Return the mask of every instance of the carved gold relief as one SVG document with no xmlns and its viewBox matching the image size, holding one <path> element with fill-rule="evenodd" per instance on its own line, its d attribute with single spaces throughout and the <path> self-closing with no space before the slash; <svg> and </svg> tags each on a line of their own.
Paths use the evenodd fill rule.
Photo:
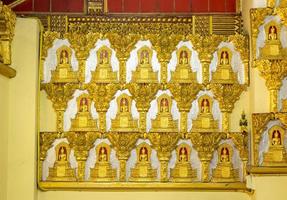
<svg viewBox="0 0 287 200">
<path fill-rule="evenodd" d="M 177 146 L 176 151 L 176 164 L 174 168 L 175 169 L 171 169 L 171 181 L 178 182 L 191 182 L 195 180 L 197 176 L 197 174 L 196 170 L 192 169 L 191 165 L 190 160 L 191 149 L 189 145 L 185 144 L 180 144 L 182 145 Z"/>
<path fill-rule="evenodd" d="M 265 32 L 265 46 L 261 49 L 260 50 L 260 58 L 267 59 L 278 59 L 283 58 L 284 55 L 286 55 L 286 50 L 282 48 L 282 45 L 280 39 L 281 28 L 279 24 L 278 24 L 274 21 L 272 21 L 267 24 L 266 24 L 264 28 Z"/>
<path fill-rule="evenodd" d="M 232 53 L 229 48 L 224 47 L 219 50 L 218 51 L 218 63 L 216 71 L 212 74 L 212 82 L 219 83 L 227 84 L 231 84 L 237 82 L 237 77 L 235 73 L 233 72 L 231 64 L 232 57 Z"/>
<path fill-rule="evenodd" d="M 210 96 L 206 95 L 202 95 L 198 100 L 198 103 L 199 113 L 196 119 L 194 120 L 193 121 L 192 132 L 211 132 L 218 131 L 218 121 L 214 120 L 212 112 L 213 104 L 213 100 Z"/>
<path fill-rule="evenodd" d="M 70 148 L 68 144 L 66 143 L 59 143 L 55 148 L 56 160 L 54 164 L 53 168 L 49 168 L 49 175 L 47 179 L 49 181 L 76 181 L 75 172 L 75 170 L 71 168 L 70 163 Z"/>
<path fill-rule="evenodd" d="M 141 181 L 145 182 L 148 181 L 156 181 L 157 175 L 157 169 L 153 169 L 151 166 L 151 156 L 152 150 L 150 146 L 146 143 L 141 143 L 141 144 L 137 146 L 136 150 L 137 160 L 135 167 L 131 169 L 131 176 L 129 180 L 138 182 Z"/>
<path fill-rule="evenodd" d="M 62 83 L 71 82 L 77 82 L 77 72 L 73 71 L 71 63 L 71 60 L 72 52 L 70 48 L 66 46 L 63 46 L 57 49 L 57 65 L 55 70 L 53 72 L 52 70 L 52 75 L 51 82 L 55 83 L 59 83 L 64 82 Z"/>
<path fill-rule="evenodd" d="M 89 96 L 90 95 L 84 94 L 77 98 L 77 105 L 78 111 L 75 118 L 71 120 L 71 131 L 96 131 L 98 130 L 97 125 L 97 120 L 93 119 L 91 115 L 91 100 Z"/>
<path fill-rule="evenodd" d="M 217 165 L 215 169 L 213 169 L 212 180 L 214 182 L 234 182 L 239 180 L 239 171 L 233 168 L 232 160 L 233 156 L 233 150 L 231 146 L 227 144 L 223 144 L 221 145 L 220 145 L 217 151 L 218 157 L 218 161 Z"/>
<path fill-rule="evenodd" d="M 158 72 L 153 72 L 152 65 L 152 58 L 153 52 L 149 47 L 145 46 L 138 50 L 138 64 L 135 72 L 132 72 L 132 82 L 139 83 L 157 83 L 158 81 Z"/>
<path fill-rule="evenodd" d="M 268 140 L 269 138 L 268 145 L 269 145 L 268 152 L 264 154 L 263 165 L 264 166 L 287 166 L 287 163 L 286 150 L 284 146 L 284 139 L 286 130 L 279 126 L 274 126 L 270 128 L 268 132 Z"/>
<path fill-rule="evenodd" d="M 93 72 L 93 82 L 96 83 L 114 83 L 118 81 L 117 78 L 117 72 L 115 72 L 112 70 L 111 61 L 111 57 L 112 53 L 111 49 L 106 46 L 102 46 L 97 52 L 97 64 L 95 72 Z"/>
<path fill-rule="evenodd" d="M 175 71 L 171 73 L 171 80 L 172 82 L 183 83 L 191 83 L 196 81 L 196 73 L 194 72 L 192 72 L 192 67 L 190 63 L 191 57 L 191 51 L 186 47 L 184 46 L 177 50 L 177 63 Z"/>
<path fill-rule="evenodd" d="M 152 125 L 151 132 L 176 132 L 178 131 L 178 127 L 177 120 L 173 120 L 171 113 L 172 101 L 171 97 L 170 96 L 166 94 L 163 94 L 157 98 L 157 102 L 158 112 L 156 118 L 157 119 L 152 120 Z"/>
<path fill-rule="evenodd" d="M 112 120 L 111 130 L 113 131 L 122 132 L 137 132 L 138 130 L 138 120 L 133 119 L 132 114 L 131 107 L 132 109 L 132 100 L 130 96 L 126 94 L 121 94 L 117 99 L 117 108 L 118 106 L 116 118 Z"/>
<path fill-rule="evenodd" d="M 93 181 L 99 182 L 116 181 L 116 169 L 112 169 L 110 162 L 110 153 L 111 149 L 110 146 L 105 143 L 100 143 L 96 148 L 96 162 L 95 167 L 91 169 L 90 174 L 90 180 Z"/>
</svg>

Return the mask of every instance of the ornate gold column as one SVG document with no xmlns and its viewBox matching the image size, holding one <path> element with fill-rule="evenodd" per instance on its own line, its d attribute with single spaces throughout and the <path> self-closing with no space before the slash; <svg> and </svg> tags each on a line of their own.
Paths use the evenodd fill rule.
<svg viewBox="0 0 287 200">
<path fill-rule="evenodd" d="M 88 32 L 88 28 L 86 24 L 77 25 L 71 24 L 69 28 L 70 28 L 70 32 L 66 33 L 65 36 L 69 41 L 71 43 L 71 47 L 75 50 L 76 55 L 79 65 L 79 81 L 83 83 L 85 82 L 85 75 L 86 61 L 89 55 L 90 49 L 94 46 L 96 41 L 100 38 L 100 34 L 98 33 L 94 33 Z"/>
<path fill-rule="evenodd" d="M 195 82 L 193 83 L 172 83 L 168 84 L 168 88 L 172 93 L 172 94 L 176 101 L 180 112 L 180 132 L 183 133 L 187 132 L 187 115 L 190 110 L 192 102 L 196 97 L 197 93 L 199 92 L 202 87 L 201 85 Z"/>
<path fill-rule="evenodd" d="M 120 162 L 120 176 L 119 181 L 125 182 L 127 178 L 126 175 L 126 163 L 130 156 L 130 151 L 134 148 L 135 148 L 136 141 L 137 141 L 139 137 L 139 133 L 116 132 L 109 132 L 107 135 L 108 138 L 111 142 L 116 151 L 116 154 Z"/>
<path fill-rule="evenodd" d="M 109 107 L 109 104 L 116 92 L 120 87 L 118 84 L 104 84 L 98 83 L 100 84 L 92 83 L 88 85 L 87 89 L 91 95 L 94 102 L 95 102 L 95 106 L 97 111 L 99 115 L 99 131 L 103 133 L 104 132 L 106 131 L 106 113 Z"/>
<path fill-rule="evenodd" d="M 287 70 L 286 66 L 287 64 L 287 60 L 270 60 L 262 59 L 260 60 L 256 60 L 254 63 L 254 67 L 258 69 L 260 73 L 260 74 L 266 81 L 266 86 L 270 93 L 270 112 L 278 112 L 278 92 L 281 86 L 282 86 L 282 82 L 283 78 L 287 75 Z"/>
<path fill-rule="evenodd" d="M 230 124 L 230 115 L 234 107 L 235 102 L 239 99 L 241 94 L 247 87 L 247 85 L 242 85 L 238 83 L 228 84 L 213 83 L 210 85 L 212 93 L 216 96 L 215 97 L 219 102 L 220 108 L 223 115 L 222 126 L 223 131 L 225 132 L 229 132 Z"/>
<path fill-rule="evenodd" d="M 151 34 L 147 36 L 151 41 L 156 50 L 159 61 L 161 64 L 161 75 L 160 80 L 161 78 L 161 83 L 167 83 L 167 66 L 171 58 L 172 53 L 175 49 L 176 51 L 176 46 L 183 38 L 183 36 L 179 35 L 172 34 L 167 32 L 162 32 L 162 33 L 158 35 L 156 34 Z"/>
<path fill-rule="evenodd" d="M 41 90 L 45 90 L 47 94 L 47 98 L 51 100 L 53 105 L 53 107 L 57 115 L 56 127 L 58 132 L 63 132 L 63 118 L 64 112 L 67 106 L 68 101 L 73 97 L 74 92 L 78 86 L 78 84 L 68 83 L 49 83 L 45 84 L 41 84 Z"/>
<path fill-rule="evenodd" d="M 163 182 L 167 182 L 168 180 L 168 163 L 171 155 L 171 151 L 176 148 L 175 147 L 180 137 L 181 136 L 177 133 L 166 133 L 162 132 L 164 133 L 150 133 L 148 134 L 148 138 L 150 139 L 153 148 L 156 149 L 157 153 L 160 163 L 160 181 Z"/>
<path fill-rule="evenodd" d="M 39 170 L 38 172 L 39 180 L 42 180 L 42 172 L 43 162 L 46 158 L 47 154 L 47 151 L 51 148 L 53 143 L 60 135 L 56 132 L 41 132 L 39 138 L 40 147 L 39 156 Z"/>
<path fill-rule="evenodd" d="M 113 48 L 115 49 L 117 58 L 119 59 L 120 65 L 120 83 L 122 84 L 126 83 L 126 63 L 130 55 L 130 53 L 135 46 L 136 43 L 140 37 L 140 36 L 135 34 L 131 34 L 127 32 L 128 33 L 123 33 L 119 34 L 115 33 L 109 33 L 106 35 L 108 39 L 109 39 L 111 43 Z"/>
<path fill-rule="evenodd" d="M 127 85 L 127 86 L 129 90 L 133 96 L 133 98 L 136 102 L 136 105 L 140 115 L 139 125 L 141 133 L 146 131 L 146 115 L 150 107 L 150 103 L 155 97 L 156 93 L 160 87 L 159 84 L 151 83 L 131 83 Z"/>
<path fill-rule="evenodd" d="M 222 36 L 216 35 L 206 36 L 192 35 L 188 35 L 187 38 L 191 41 L 194 46 L 194 49 L 198 52 L 200 61 L 201 61 L 202 67 L 203 84 L 207 85 L 209 82 L 210 73 L 209 72 L 209 68 L 211 61 L 213 57 L 213 53 L 214 53 L 216 49 L 223 40 L 225 38 Z"/>
<path fill-rule="evenodd" d="M 96 139 L 100 137 L 100 134 L 96 132 L 67 132 L 66 136 L 69 142 L 71 148 L 74 149 L 74 154 L 76 158 L 78 165 L 78 177 L 77 175 L 78 181 L 85 181 L 85 169 L 86 163 L 88 156 L 89 151 L 93 146 L 94 143 Z"/>
<path fill-rule="evenodd" d="M 202 133 L 191 133 L 187 136 L 191 139 L 192 144 L 193 144 L 195 149 L 198 151 L 198 155 L 201 162 L 202 172 L 201 176 L 202 178 L 201 182 L 209 182 L 210 176 L 209 178 L 209 174 L 210 162 L 213 156 L 213 153 L 217 147 L 220 141 L 221 140 L 226 138 L 226 133 L 206 133 L 200 132 Z"/>
</svg>

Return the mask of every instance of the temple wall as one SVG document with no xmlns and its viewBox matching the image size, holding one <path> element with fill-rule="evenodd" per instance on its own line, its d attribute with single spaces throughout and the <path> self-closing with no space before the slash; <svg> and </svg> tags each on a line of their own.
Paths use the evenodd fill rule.
<svg viewBox="0 0 287 200">
<path fill-rule="evenodd" d="M 287 183 L 287 176 L 269 176 L 249 177 L 247 186 L 255 190 L 253 195 L 240 192 L 220 192 L 168 191 L 139 191 L 127 192 L 123 191 L 119 192 L 102 191 L 98 192 L 62 191 L 54 191 L 44 192 L 37 189 L 37 168 L 36 164 L 37 148 L 37 116 L 39 116 L 42 120 L 42 130 L 55 130 L 55 115 L 52 109 L 52 105 L 49 101 L 45 100 L 45 95 L 42 91 L 40 97 L 44 109 L 37 115 L 38 62 L 39 48 L 39 25 L 37 20 L 18 18 L 13 42 L 12 57 L 13 66 L 17 71 L 17 76 L 13 79 L 8 80 L 0 75 L 0 178 L 0 199 L 3 200 L 54 200 L 67 199 L 72 200 L 81 199 L 90 200 L 94 199 L 123 200 L 144 200 L 148 199 L 153 200 L 159 200 L 163 199 L 168 200 L 176 199 L 213 200 L 229 199 L 236 200 L 267 200 L 271 199 L 282 200 L 286 199 L 284 192 L 284 188 Z M 231 130 L 234 131 L 238 130 L 238 123 L 242 110 L 245 110 L 247 116 L 254 112 L 269 112 L 269 95 L 263 79 L 259 75 L 256 69 L 251 68 L 250 76 L 251 80 L 249 89 L 241 95 L 241 99 L 235 104 L 235 108 L 231 117 Z M 243 2 L 243 14 L 247 32 L 249 32 L 249 11 L 245 10 L 255 6 L 264 6 L 263 0 L 251 1 L 247 0 Z M 44 113 L 50 113 L 45 118 Z"/>
</svg>

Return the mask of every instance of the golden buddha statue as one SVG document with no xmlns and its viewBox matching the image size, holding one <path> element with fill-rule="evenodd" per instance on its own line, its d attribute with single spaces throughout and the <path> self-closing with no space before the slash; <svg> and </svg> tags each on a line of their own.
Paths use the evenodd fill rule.
<svg viewBox="0 0 287 200">
<path fill-rule="evenodd" d="M 51 168 L 49 168 L 49 175 L 47 179 L 47 181 L 76 181 L 75 172 L 75 170 L 71 168 L 69 161 L 70 149 L 68 144 L 63 142 L 63 143 L 58 144 L 55 148 L 56 156 L 56 160 L 53 167 Z"/>
<path fill-rule="evenodd" d="M 78 113 L 77 113 L 75 118 L 71 120 L 71 127 L 70 131 L 97 131 L 97 120 L 92 118 L 92 116 L 90 112 L 91 104 L 91 100 L 89 96 L 90 95 L 84 94 L 77 98 L 77 101 Z"/>
<path fill-rule="evenodd" d="M 176 163 L 175 167 L 172 169 L 171 170 L 171 176 L 170 180 L 174 182 L 191 182 L 195 180 L 197 176 L 197 174 L 196 170 L 193 170 L 191 166 L 190 160 L 190 156 L 191 150 L 189 145 L 185 144 L 180 144 L 176 149 L 177 160 Z"/>
<path fill-rule="evenodd" d="M 139 63 L 136 68 L 136 71 L 132 72 L 132 82 L 139 83 L 157 83 L 158 81 L 158 72 L 153 72 L 151 60 L 152 60 L 152 56 L 153 52 L 149 47 L 145 46 L 138 50 L 138 57 Z"/>
<path fill-rule="evenodd" d="M 102 46 L 97 52 L 97 58 L 98 62 L 96 68 L 97 69 L 93 72 L 92 73 L 92 77 L 93 77 L 92 81 L 96 83 L 113 83 L 118 81 L 117 74 L 117 72 L 113 72 L 111 64 L 111 57 L 112 53 L 111 49 L 106 46 Z"/>
<path fill-rule="evenodd" d="M 209 132 L 218 131 L 218 121 L 214 120 L 212 112 L 212 102 L 213 104 L 212 98 L 207 95 L 202 95 L 198 100 L 199 109 L 199 113 L 197 119 L 193 120 L 192 131 L 193 132 Z"/>
<path fill-rule="evenodd" d="M 70 63 L 72 53 L 70 48 L 67 46 L 62 46 L 62 47 L 58 49 L 56 53 L 57 55 L 57 65 L 55 70 L 53 71 L 52 72 L 51 82 L 59 83 L 72 82 L 76 82 L 78 81 L 77 76 L 77 72 L 76 72 L 72 70 L 71 61 Z"/>
<path fill-rule="evenodd" d="M 130 96 L 126 94 L 122 94 L 117 98 L 117 102 L 118 108 L 117 114 L 115 119 L 112 119 L 111 130 L 111 131 L 128 132 L 138 131 L 138 120 L 133 119 L 132 116 L 131 110 L 132 100 Z"/>
<path fill-rule="evenodd" d="M 212 82 L 216 83 L 231 84 L 237 81 L 237 78 L 236 73 L 233 72 L 231 64 L 232 53 L 230 49 L 226 47 L 224 47 L 219 50 L 218 51 L 218 63 L 216 71 L 212 73 Z"/>
<path fill-rule="evenodd" d="M 286 151 L 284 145 L 284 138 L 285 130 L 281 127 L 276 125 L 272 127 L 271 127 L 269 131 L 268 130 L 269 140 L 269 147 L 268 152 L 264 153 L 263 160 L 263 166 L 287 166 Z"/>
<path fill-rule="evenodd" d="M 282 46 L 280 39 L 280 35 L 281 29 L 279 24 L 276 23 L 278 22 L 272 21 L 265 25 L 265 36 L 266 34 L 265 46 L 262 48 L 260 48 L 260 58 L 267 59 L 279 59 L 283 57 L 286 53 L 286 49 L 283 49 Z"/>
<path fill-rule="evenodd" d="M 162 94 L 162 95 L 158 97 L 157 101 L 158 107 L 158 112 L 156 118 L 157 119 L 152 120 L 152 125 L 151 132 L 178 132 L 178 120 L 173 120 L 172 118 L 171 111 L 171 107 L 172 101 L 170 96 L 166 94 Z"/>
<path fill-rule="evenodd" d="M 96 156 L 97 158 L 96 163 L 94 168 L 91 168 L 90 175 L 90 181 L 102 182 L 111 181 L 116 181 L 116 169 L 114 169 L 111 167 L 110 158 L 110 153 L 111 149 L 109 145 L 105 143 L 102 143 L 98 145 L 96 149 Z"/>
<path fill-rule="evenodd" d="M 212 178 L 212 182 L 234 182 L 239 181 L 239 170 L 233 168 L 233 163 L 232 165 L 231 159 L 233 155 L 233 151 L 231 146 L 227 144 L 222 144 L 218 149 L 218 161 L 217 165 L 215 169 L 213 169 Z"/>
<path fill-rule="evenodd" d="M 196 73 L 194 72 L 192 72 L 191 65 L 189 62 L 191 56 L 191 52 L 190 51 L 187 47 L 184 46 L 177 50 L 177 60 L 178 60 L 176 68 L 174 72 L 171 72 L 171 81 L 175 82 L 184 83 L 190 83 L 196 81 Z"/>
<path fill-rule="evenodd" d="M 153 169 L 151 166 L 151 152 L 152 150 L 150 146 L 146 143 L 142 143 L 136 147 L 137 157 L 137 162 L 134 168 L 131 169 L 131 176 L 129 179 L 129 181 L 140 182 L 152 181 L 156 181 L 157 177 L 157 169 Z"/>
</svg>

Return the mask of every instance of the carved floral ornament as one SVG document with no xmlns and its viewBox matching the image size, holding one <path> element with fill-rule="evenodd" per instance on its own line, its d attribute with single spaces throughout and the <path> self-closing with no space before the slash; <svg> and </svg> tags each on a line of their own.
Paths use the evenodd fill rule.
<svg viewBox="0 0 287 200">
<path fill-rule="evenodd" d="M 5 4 L 4 6 L 2 1 L 0 1 L 0 18 L 1 16 L 0 24 L 1 32 L 0 43 L 1 47 L 0 56 L 0 74 L 1 74 L 9 78 L 12 78 L 16 76 L 16 71 L 12 68 L 9 66 L 12 64 L 11 55 L 12 55 L 11 50 L 11 45 L 14 35 L 14 30 L 16 22 L 16 16 L 14 12 L 6 5 Z"/>
</svg>

